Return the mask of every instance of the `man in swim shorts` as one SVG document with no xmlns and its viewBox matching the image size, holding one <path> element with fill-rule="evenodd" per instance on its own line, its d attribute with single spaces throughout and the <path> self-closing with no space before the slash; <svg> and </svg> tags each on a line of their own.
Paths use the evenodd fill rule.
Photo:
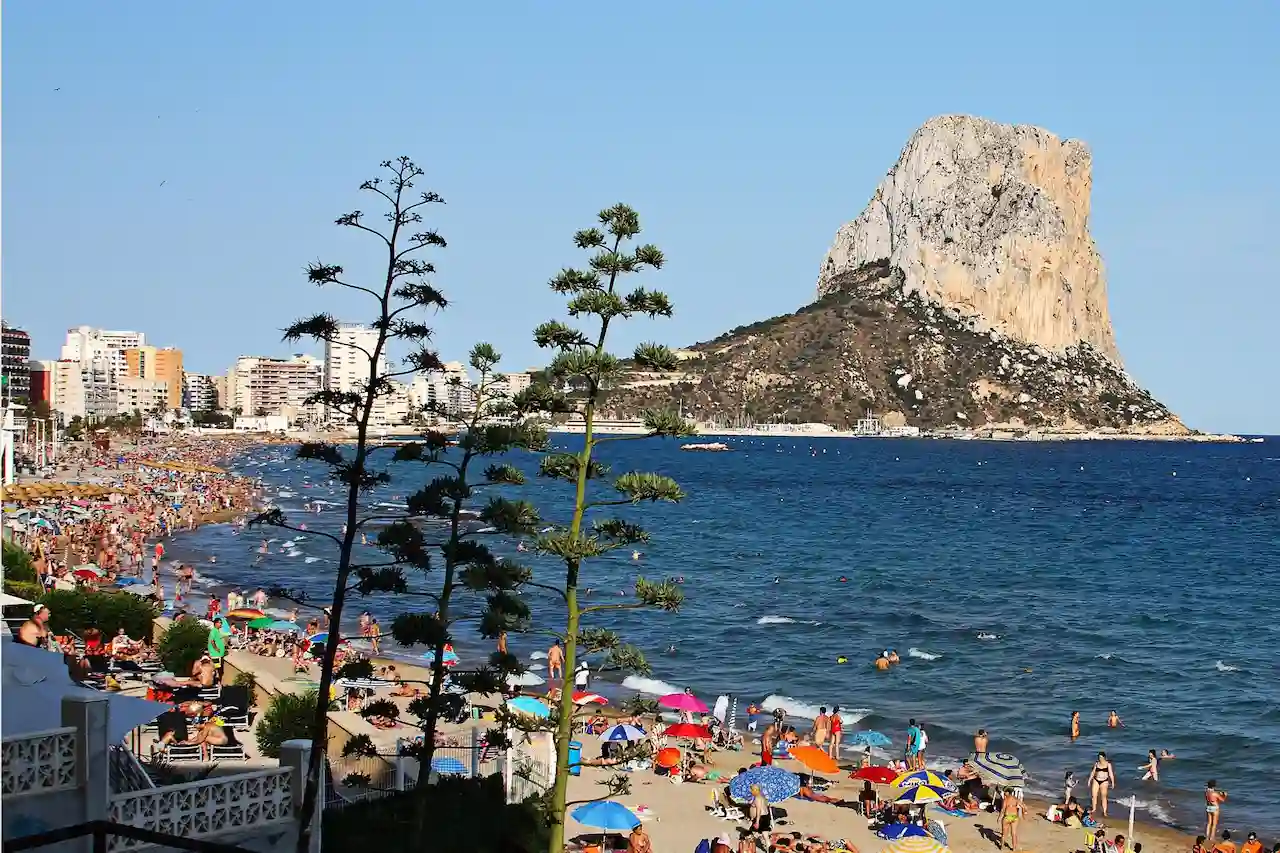
<svg viewBox="0 0 1280 853">
<path fill-rule="evenodd" d="M 827 708 L 824 706 L 820 708 L 820 714 L 815 718 L 813 728 L 813 740 L 814 744 L 825 751 L 825 745 L 829 734 L 830 726 L 830 719 L 827 714 Z"/>
<path fill-rule="evenodd" d="M 917 768 L 917 762 L 920 744 L 920 730 L 915 719 L 913 718 L 909 720 L 909 725 L 906 735 L 906 761 L 909 769 L 913 770 Z"/>
</svg>

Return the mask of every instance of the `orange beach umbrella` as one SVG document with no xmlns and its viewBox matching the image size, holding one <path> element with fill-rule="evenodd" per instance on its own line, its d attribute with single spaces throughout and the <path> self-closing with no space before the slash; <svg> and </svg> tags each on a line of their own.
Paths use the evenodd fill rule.
<svg viewBox="0 0 1280 853">
<path fill-rule="evenodd" d="M 835 773 L 839 771 L 839 767 L 834 759 L 817 747 L 810 745 L 791 746 L 790 756 L 815 772 L 826 773 Z"/>
</svg>

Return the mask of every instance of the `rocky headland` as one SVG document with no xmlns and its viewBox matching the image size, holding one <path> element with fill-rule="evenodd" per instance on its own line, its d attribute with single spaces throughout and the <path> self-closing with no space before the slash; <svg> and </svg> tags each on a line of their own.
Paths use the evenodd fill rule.
<svg viewBox="0 0 1280 853">
<path fill-rule="evenodd" d="M 1110 320 L 1102 261 L 1088 229 L 1092 162 L 1086 145 L 1034 127 L 1005 125 L 970 116 L 941 116 L 918 128 L 859 216 L 840 228 L 819 272 L 816 300 L 795 312 L 745 326 L 682 351 L 681 371 L 665 374 L 633 373 L 611 394 L 607 406 L 611 417 L 626 418 L 654 405 L 681 405 L 687 415 L 706 421 L 754 420 L 823 423 L 846 430 L 871 413 L 888 426 L 1035 429 L 1071 432 L 1103 429 L 1142 435 L 1186 435 L 1190 430 L 1124 372 Z"/>
</svg>

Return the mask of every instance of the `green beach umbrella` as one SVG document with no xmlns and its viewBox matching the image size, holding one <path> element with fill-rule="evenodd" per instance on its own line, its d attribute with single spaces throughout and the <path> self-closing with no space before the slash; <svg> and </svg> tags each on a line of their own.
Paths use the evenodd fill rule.
<svg viewBox="0 0 1280 853">
<path fill-rule="evenodd" d="M 264 629 L 269 627 L 274 621 L 271 617 L 264 616 L 252 620 L 247 623 L 247 627 L 254 629 Z"/>
</svg>

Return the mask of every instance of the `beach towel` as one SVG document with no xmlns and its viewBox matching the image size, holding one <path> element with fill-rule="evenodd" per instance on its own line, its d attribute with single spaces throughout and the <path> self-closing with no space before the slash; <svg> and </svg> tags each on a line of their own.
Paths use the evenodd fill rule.
<svg viewBox="0 0 1280 853">
<path fill-rule="evenodd" d="M 937 810 L 954 817 L 962 817 L 966 818 L 973 817 L 973 815 L 967 812 L 960 810 L 942 808 L 936 806 Z"/>
</svg>

